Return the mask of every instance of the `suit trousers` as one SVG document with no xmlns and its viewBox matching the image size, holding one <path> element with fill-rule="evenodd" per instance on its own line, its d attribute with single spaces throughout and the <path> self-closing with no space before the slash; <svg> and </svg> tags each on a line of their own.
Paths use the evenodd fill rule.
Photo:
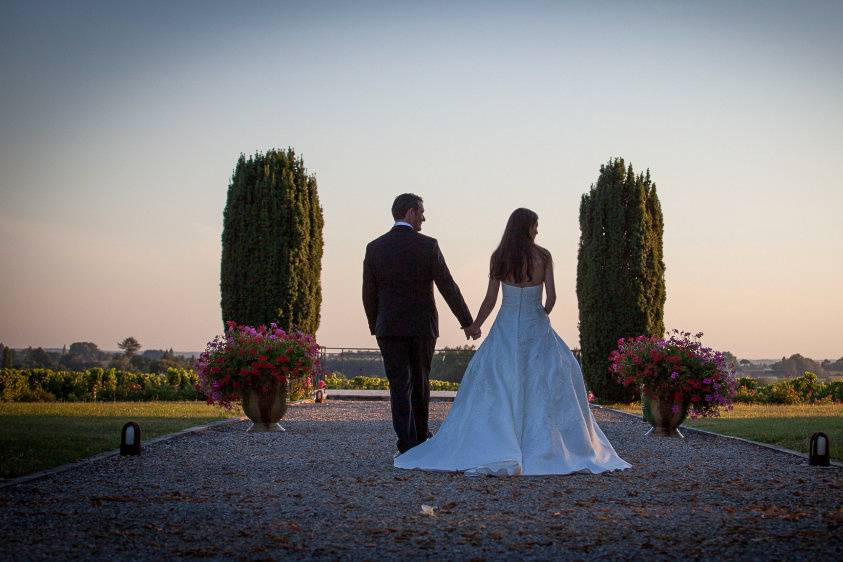
<svg viewBox="0 0 843 562">
<path fill-rule="evenodd" d="M 384 336 L 377 337 L 390 387 L 391 410 L 394 429 L 398 438 L 397 445 L 399 452 L 403 452 L 426 440 L 428 435 L 429 403 L 430 396 L 429 383 L 429 376 L 436 338 Z"/>
</svg>

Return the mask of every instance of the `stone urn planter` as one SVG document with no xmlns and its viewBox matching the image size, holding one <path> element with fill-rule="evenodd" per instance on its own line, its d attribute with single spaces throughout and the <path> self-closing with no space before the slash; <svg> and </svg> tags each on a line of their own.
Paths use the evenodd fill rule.
<svg viewBox="0 0 843 562">
<path fill-rule="evenodd" d="M 262 392 L 258 389 L 247 387 L 242 390 L 242 404 L 245 415 L 252 421 L 252 426 L 248 428 L 246 432 L 281 432 L 285 431 L 278 422 L 285 415 L 287 408 L 287 385 L 274 380 L 268 387 L 268 392 Z"/>
<path fill-rule="evenodd" d="M 197 389 L 209 404 L 217 404 L 231 411 L 237 402 L 242 403 L 244 413 L 253 422 L 248 432 L 270 432 L 285 431 L 277 422 L 286 414 L 289 399 L 308 394 L 313 376 L 321 373 L 319 360 L 320 348 L 312 335 L 296 331 L 292 332 L 285 331 L 273 323 L 268 327 L 264 325 L 254 327 L 227 320 L 225 336 L 216 336 L 209 344 L 194 364 L 198 377 Z"/>
<path fill-rule="evenodd" d="M 688 412 L 688 405 L 686 404 L 681 407 L 678 412 L 673 413 L 673 401 L 660 399 L 655 396 L 651 396 L 642 391 L 641 396 L 642 411 L 644 419 L 653 426 L 644 435 L 653 436 L 685 438 L 678 428 L 685 419 Z"/>
</svg>

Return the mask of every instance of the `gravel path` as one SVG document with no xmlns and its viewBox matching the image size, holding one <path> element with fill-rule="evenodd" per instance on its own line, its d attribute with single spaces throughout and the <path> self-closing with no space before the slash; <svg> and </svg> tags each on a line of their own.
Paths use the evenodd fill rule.
<svg viewBox="0 0 843 562">
<path fill-rule="evenodd" d="M 98 559 L 204 558 L 227 559 L 630 559 L 635 558 L 808 559 L 843 560 L 843 470 L 809 468 L 803 459 L 743 443 L 689 432 L 684 440 L 644 438 L 645 423 L 610 411 L 595 410 L 596 418 L 620 455 L 634 466 L 625 472 L 544 477 L 472 478 L 456 474 L 399 471 L 391 467 L 394 444 L 387 402 L 333 402 L 292 406 L 284 423 L 287 434 L 245 434 L 248 421 L 219 426 L 151 446 L 139 457 L 111 457 L 57 475 L 0 490 L 0 545 L 4 559 L 69 558 Z M 451 403 L 432 403 L 434 427 L 443 419 Z M 432 516 L 421 513 L 422 503 L 435 508 Z"/>
</svg>

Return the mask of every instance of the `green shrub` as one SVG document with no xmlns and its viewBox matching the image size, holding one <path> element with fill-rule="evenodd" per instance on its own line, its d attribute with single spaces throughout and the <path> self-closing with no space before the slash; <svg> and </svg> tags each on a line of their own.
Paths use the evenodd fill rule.
<svg viewBox="0 0 843 562">
<path fill-rule="evenodd" d="M 50 369 L 0 369 L 0 401 L 12 402 L 117 400 L 126 401 L 157 400 L 203 400 L 204 396 L 196 388 L 198 376 L 194 371 L 170 367 L 162 374 L 125 372 L 114 369 L 91 368 L 84 371 L 54 371 Z M 843 380 L 820 381 L 813 372 L 805 372 L 802 376 L 766 384 L 751 377 L 741 377 L 738 382 L 734 401 L 739 403 L 782 404 L 843 402 Z M 387 390 L 389 386 L 386 378 L 359 376 L 349 379 L 338 371 L 323 378 L 328 389 Z M 429 381 L 431 390 L 458 390 L 460 384 L 436 379 Z M 298 400 L 309 396 L 309 390 L 302 386 L 290 388 L 290 400 Z"/>
<path fill-rule="evenodd" d="M 170 368 L 166 374 L 124 372 L 113 369 L 90 368 L 84 371 L 55 371 L 41 368 L 20 370 L 4 369 L 0 375 L 0 401 L 49 401 L 58 399 L 64 401 L 115 400 L 191 400 L 203 398 L 195 388 L 198 378 L 195 372 L 182 369 Z"/>
<path fill-rule="evenodd" d="M 29 387 L 27 377 L 20 372 L 12 369 L 4 369 L 0 370 L 0 400 L 10 402 L 19 401 L 24 394 L 29 391 Z"/>
<path fill-rule="evenodd" d="M 764 396 L 763 389 L 757 380 L 751 377 L 739 377 L 736 387 L 736 393 L 733 399 L 735 403 L 759 403 L 763 401 Z"/>
<path fill-rule="evenodd" d="M 792 384 L 790 380 L 784 380 L 770 385 L 770 386 L 766 394 L 766 403 L 777 404 L 797 404 L 800 400 L 800 396 Z"/>
<path fill-rule="evenodd" d="M 759 386 L 758 382 L 755 378 L 751 377 L 740 377 L 737 382 L 736 389 L 745 388 L 748 390 L 757 390 Z"/>
<path fill-rule="evenodd" d="M 795 378 L 790 381 L 792 386 L 798 395 L 801 402 L 813 402 L 822 397 L 827 386 L 823 383 L 818 382 L 817 376 L 813 372 L 805 371 L 802 376 Z"/>
<path fill-rule="evenodd" d="M 389 385 L 388 380 L 384 378 L 376 377 L 356 376 L 350 379 L 346 378 L 342 373 L 334 372 L 327 376 L 323 379 L 328 389 L 365 390 L 389 390 Z M 459 387 L 459 383 L 432 379 L 429 381 L 431 390 L 457 390 Z"/>
<path fill-rule="evenodd" d="M 843 402 L 843 380 L 837 380 L 831 382 L 827 384 L 829 391 L 829 395 L 834 402 Z"/>
<path fill-rule="evenodd" d="M 45 391 L 39 387 L 34 390 L 25 390 L 17 401 L 22 402 L 55 402 L 55 396 L 51 393 Z"/>
<path fill-rule="evenodd" d="M 436 391 L 456 391 L 459 387 L 459 383 L 447 381 L 437 380 L 430 380 L 430 389 Z"/>
<path fill-rule="evenodd" d="M 117 381 L 116 369 L 112 368 L 104 373 L 102 383 L 102 389 L 99 395 L 100 399 L 115 399 L 116 395 Z"/>
</svg>

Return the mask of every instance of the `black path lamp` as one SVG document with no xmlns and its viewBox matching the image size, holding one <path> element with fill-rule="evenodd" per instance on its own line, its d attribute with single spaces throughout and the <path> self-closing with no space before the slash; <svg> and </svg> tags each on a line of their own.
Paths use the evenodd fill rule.
<svg viewBox="0 0 843 562">
<path fill-rule="evenodd" d="M 140 429 L 137 423 L 133 422 L 128 422 L 122 427 L 120 451 L 121 455 L 136 455 L 140 454 L 141 448 L 140 433 Z"/>
<path fill-rule="evenodd" d="M 817 432 L 812 435 L 810 442 L 809 465 L 814 466 L 824 466 L 826 467 L 830 465 L 830 444 L 828 436 L 822 432 Z"/>
</svg>

